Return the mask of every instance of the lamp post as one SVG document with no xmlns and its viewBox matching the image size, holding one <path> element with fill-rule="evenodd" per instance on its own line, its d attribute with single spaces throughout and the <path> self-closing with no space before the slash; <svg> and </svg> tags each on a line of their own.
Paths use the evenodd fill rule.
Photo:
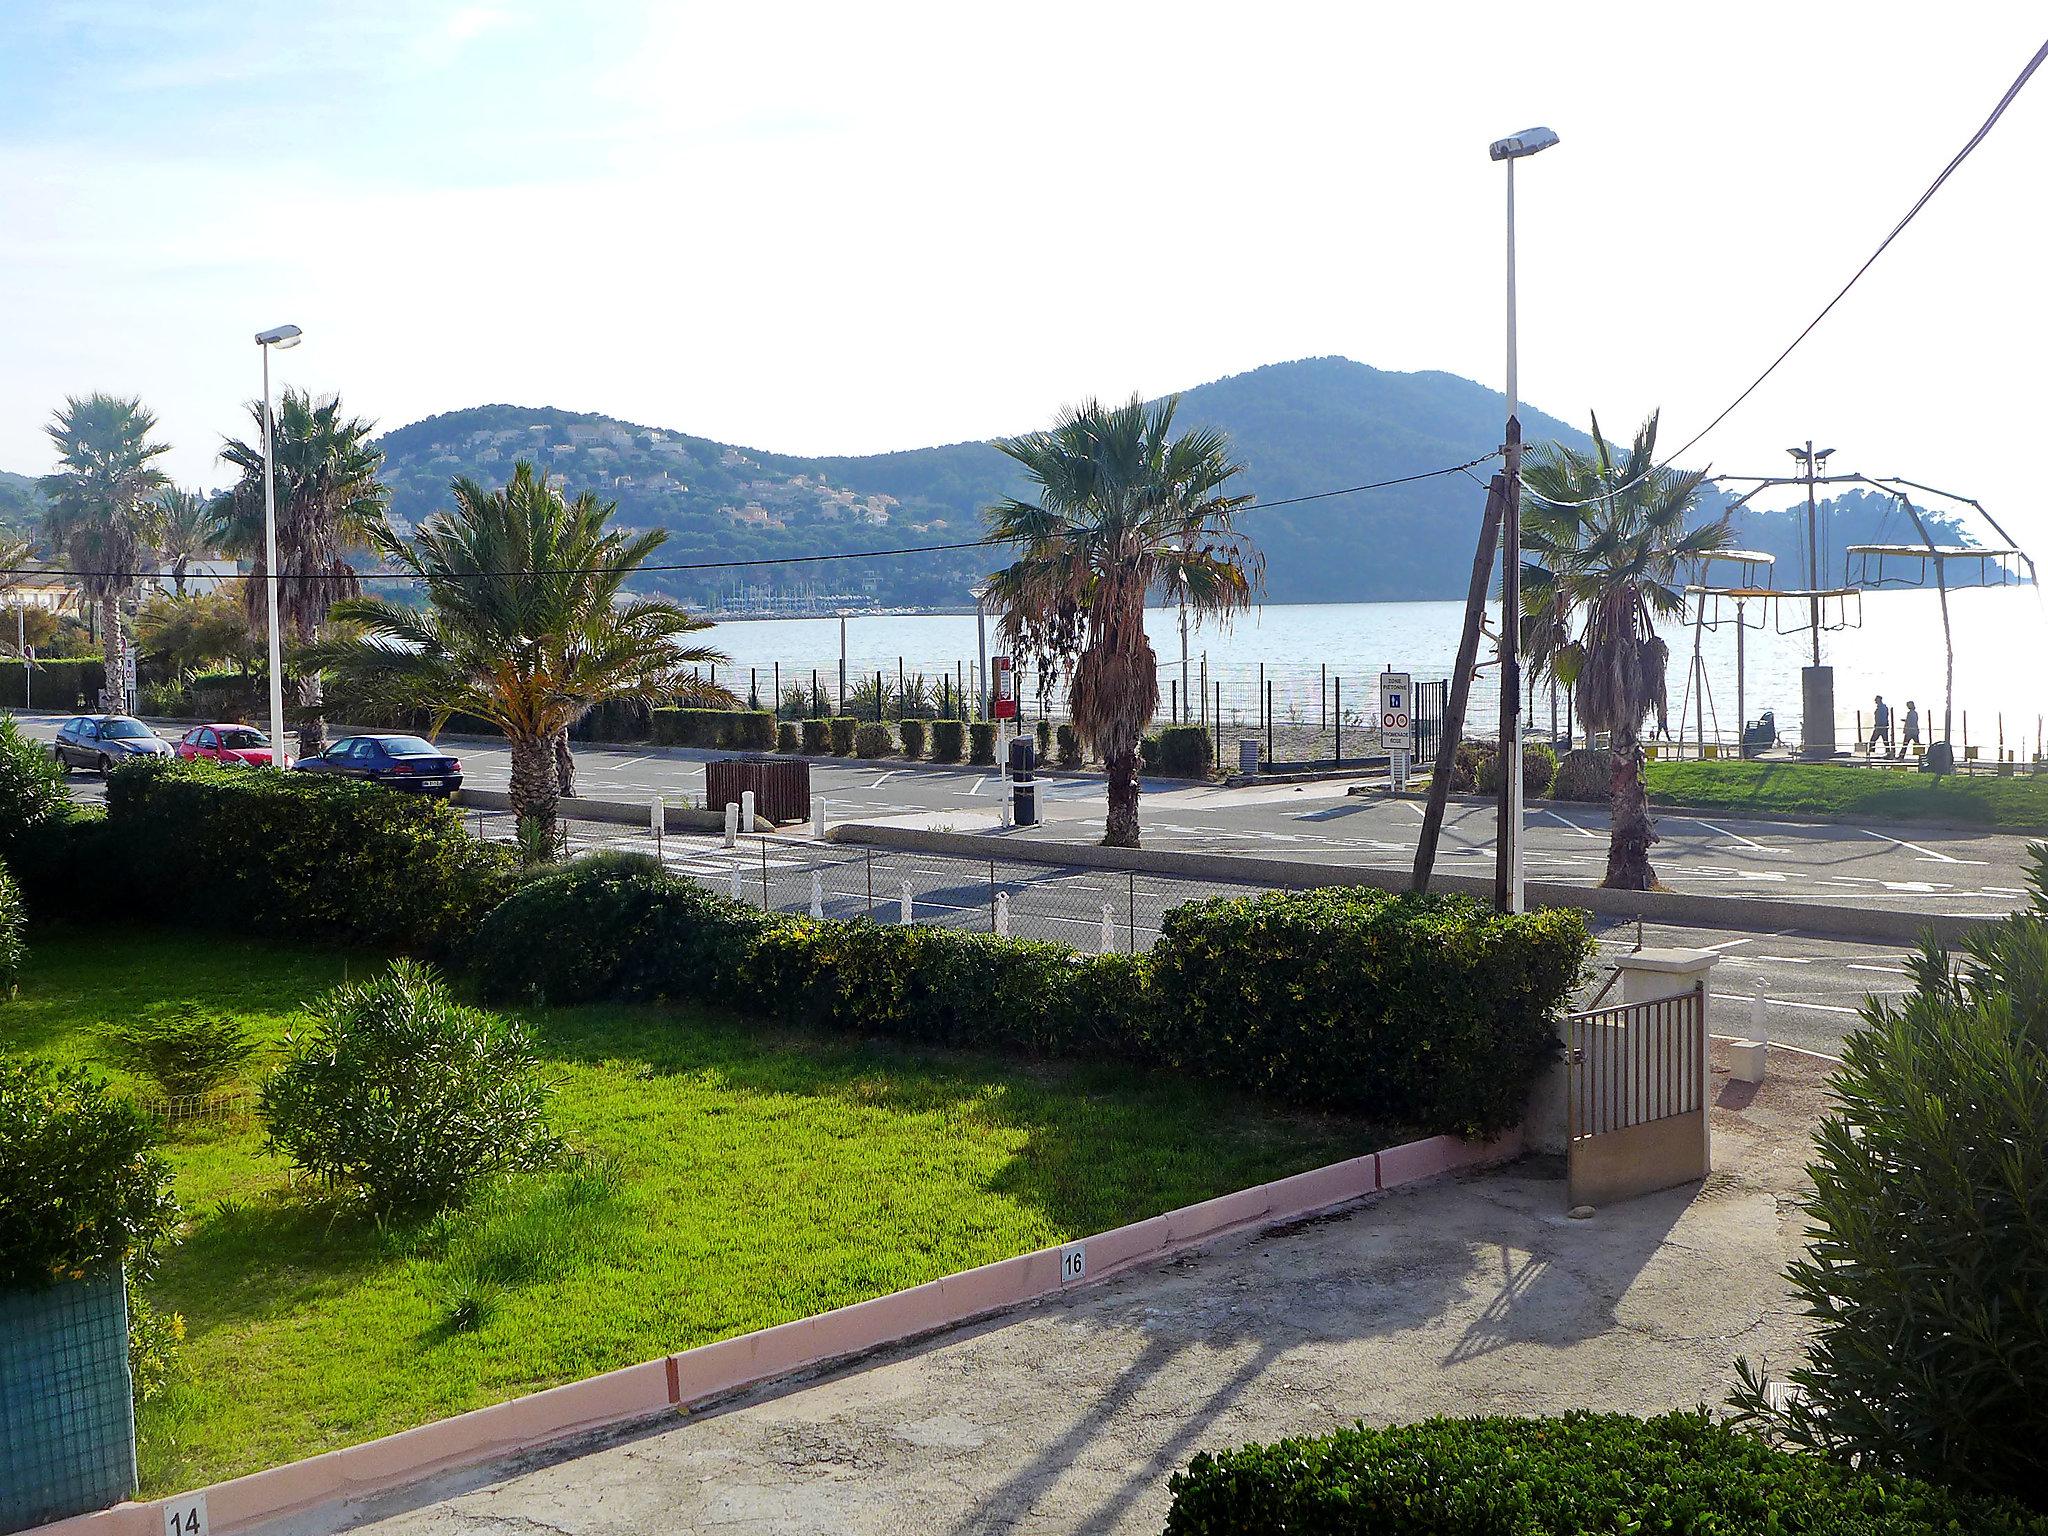
<svg viewBox="0 0 2048 1536">
<path fill-rule="evenodd" d="M 272 349 L 287 349 L 298 345 L 303 334 L 296 325 L 283 325 L 257 334 L 255 340 L 262 355 L 263 391 L 263 433 L 266 585 L 268 632 L 269 686 L 269 713 L 272 767 L 284 768 L 286 761 L 283 715 L 281 645 L 279 615 L 279 583 L 271 393 L 268 362 Z"/>
<path fill-rule="evenodd" d="M 1520 912 L 1525 908 L 1520 713 L 1522 691 L 1519 661 L 1519 569 L 1521 561 L 1519 524 L 1521 435 L 1519 423 L 1515 208 L 1515 161 L 1558 144 L 1558 135 L 1546 127 L 1535 127 L 1489 145 L 1489 158 L 1506 163 L 1506 381 L 1507 413 L 1504 458 L 1507 497 L 1502 519 L 1502 589 L 1500 695 L 1500 759 L 1502 782 L 1497 840 L 1495 903 L 1502 911 Z"/>
<path fill-rule="evenodd" d="M 986 600 L 989 590 L 984 586 L 971 589 L 976 603 L 977 644 L 979 667 L 977 692 L 978 718 L 988 719 L 989 703 L 988 661 L 986 633 Z"/>
</svg>

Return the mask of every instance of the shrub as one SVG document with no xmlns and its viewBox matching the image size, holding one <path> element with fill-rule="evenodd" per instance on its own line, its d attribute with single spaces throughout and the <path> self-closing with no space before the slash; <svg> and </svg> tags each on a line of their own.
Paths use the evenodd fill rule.
<svg viewBox="0 0 2048 1536">
<path fill-rule="evenodd" d="M 353 941 L 385 948 L 439 950 L 470 929 L 501 895 L 514 858 L 509 851 L 471 836 L 450 804 L 365 783 L 159 758 L 119 767 L 108 781 L 107 837 L 130 881 L 123 900 L 190 924 Z"/>
<path fill-rule="evenodd" d="M 0 716 L 0 859 L 12 858 L 23 842 L 51 823 L 70 815 L 72 804 L 66 784 L 66 773 L 54 762 L 47 747 L 22 733 L 12 715 Z"/>
<path fill-rule="evenodd" d="M 1037 760 L 1041 763 L 1050 763 L 1053 749 L 1053 726 L 1049 720 L 1041 719 L 1035 726 Z"/>
<path fill-rule="evenodd" d="M 1060 724 L 1056 734 L 1058 765 L 1063 768 L 1078 768 L 1083 762 L 1080 736 L 1072 724 Z"/>
<path fill-rule="evenodd" d="M 1568 801 L 1605 803 L 1609 797 L 1613 755 L 1609 751 L 1583 748 L 1569 750 L 1560 760 L 1550 790 L 1551 798 Z"/>
<path fill-rule="evenodd" d="M 155 1132 L 146 1114 L 130 1100 L 108 1094 L 105 1085 L 81 1069 L 23 1057 L 0 1055 L 0 1290 L 37 1288 L 126 1264 L 131 1274 L 146 1274 L 159 1245 L 170 1235 L 178 1218 L 169 1165 L 154 1148 Z"/>
<path fill-rule="evenodd" d="M 776 731 L 775 750 L 780 753 L 798 753 L 801 747 L 801 736 L 798 723 L 788 720 L 782 720 L 777 722 Z"/>
<path fill-rule="evenodd" d="M 1166 777 L 1185 778 L 1207 778 L 1213 765 L 1211 736 L 1201 725 L 1164 726 L 1152 739 L 1156 741 L 1152 756 L 1143 763 L 1146 771 Z"/>
<path fill-rule="evenodd" d="M 63 712 L 93 704 L 106 683 L 103 661 L 98 658 L 37 661 L 27 703 L 24 697 L 24 662 L 12 658 L 0 660 L 0 706 Z"/>
<path fill-rule="evenodd" d="M 965 722 L 955 719 L 937 719 L 932 722 L 932 735 L 931 760 L 937 763 L 958 763 L 963 759 L 965 740 Z"/>
<path fill-rule="evenodd" d="M 1479 793 L 1484 780 L 1494 772 L 1494 764 L 1498 756 L 1497 745 L 1491 742 L 1460 739 L 1454 754 L 1449 789 L 1452 793 Z"/>
<path fill-rule="evenodd" d="M 892 755 L 896 746 L 895 734 L 886 723 L 867 720 L 856 728 L 854 740 L 854 754 L 864 759 L 877 759 Z"/>
<path fill-rule="evenodd" d="M 18 886 L 4 863 L 0 861 L 0 1000 L 13 997 L 27 954 L 25 942 L 26 914 Z"/>
<path fill-rule="evenodd" d="M 229 1016 L 209 1013 L 190 1000 L 158 1006 L 135 1017 L 110 1024 L 102 1032 L 102 1045 L 109 1061 L 153 1082 L 167 1098 L 208 1095 L 235 1077 L 255 1054 L 255 1044 L 240 1021 Z"/>
<path fill-rule="evenodd" d="M 2048 1536 L 2048 1523 L 2011 1504 L 1983 1500 L 1903 1477 L 1853 1470 L 1813 1457 L 1786 1453 L 1695 1410 L 1646 1419 L 1575 1411 L 1558 1418 L 1436 1418 L 1392 1428 L 1355 1427 L 1327 1435 L 1198 1456 L 1172 1479 L 1168 1536 L 1529 1536 L 1577 1536 L 1584 1532 L 1667 1532 L 1679 1536 L 1865 1536 Z"/>
<path fill-rule="evenodd" d="M 996 751 L 999 726 L 995 721 L 973 721 L 968 726 L 969 750 L 969 762 L 976 765 L 993 765 L 996 761 Z"/>
<path fill-rule="evenodd" d="M 855 716 L 834 716 L 828 722 L 832 755 L 849 756 L 853 754 L 855 733 L 860 723 Z"/>
<path fill-rule="evenodd" d="M 1541 797 L 1549 792 L 1557 770 L 1558 762 L 1555 752 L 1547 743 L 1535 742 L 1523 744 L 1523 792 L 1525 799 Z M 1489 746 L 1480 761 L 1476 775 L 1476 789 L 1483 794 L 1498 794 L 1500 790 L 1499 754 L 1497 748 Z"/>
<path fill-rule="evenodd" d="M 286 1035 L 287 1060 L 263 1087 L 259 1110 L 270 1148 L 331 1183 L 354 1186 L 378 1212 L 419 1211 L 455 1203 L 481 1178 L 543 1166 L 560 1152 L 547 1128 L 544 1109 L 550 1093 L 524 1031 L 518 1024 L 457 1002 L 430 968 L 402 959 L 373 979 L 336 988 L 309 1005 L 307 1029 Z"/>
<path fill-rule="evenodd" d="M 1783 1412 L 1771 1408 L 1765 1382 L 1745 1365 L 1739 1404 L 1792 1444 L 1843 1460 L 2022 1497 L 2048 1508 L 2044 1447 L 2048 1445 L 2048 1311 L 2048 1225 L 2042 1218 L 2048 1195 L 2048 850 L 2037 844 L 2031 855 L 2034 907 L 1970 936 L 1955 961 L 1930 945 L 1909 962 L 1915 990 L 1902 1002 L 1873 998 L 1842 1050 L 1844 1065 L 1831 1085 L 1839 1107 L 1820 1124 L 1807 1211 L 1810 1246 L 1787 1270 L 1794 1292 L 1818 1325 L 1807 1344 L 1808 1362 L 1788 1372 L 1802 1399 Z"/>
<path fill-rule="evenodd" d="M 123 856 L 117 838 L 109 831 L 103 807 L 68 805 L 60 816 L 41 825 L 34 834 L 19 841 L 6 855 L 8 866 L 24 899 L 24 906 L 41 922 L 58 918 L 104 923 L 108 910 L 106 888 L 98 873 L 119 864 Z"/>
<path fill-rule="evenodd" d="M 924 719 L 913 716 L 906 716 L 899 723 L 903 754 L 906 758 L 915 759 L 924 757 L 927 741 L 927 723 Z"/>
<path fill-rule="evenodd" d="M 1501 915 L 1466 897 L 1399 895 L 1367 888 L 1335 888 L 1201 901 L 1169 911 L 1151 956 L 1160 1045 L 1168 1059 L 1197 1072 L 1298 1103 L 1357 1113 L 1420 1128 L 1486 1138 L 1518 1122 L 1535 1075 L 1555 1053 L 1557 1013 L 1568 1003 L 1592 949 L 1582 914 L 1569 908 Z"/>
<path fill-rule="evenodd" d="M 801 751 L 806 755 L 818 756 L 827 754 L 830 749 L 830 728 L 828 719 L 812 718 L 801 721 Z"/>
<path fill-rule="evenodd" d="M 129 1274 L 126 1287 L 129 1342 L 128 1354 L 133 1402 L 137 1408 L 157 1396 L 177 1372 L 177 1354 L 187 1334 L 182 1314 L 156 1312 Z"/>
<path fill-rule="evenodd" d="M 775 716 L 766 710 L 657 708 L 651 712 L 651 739 L 658 744 L 735 751 L 767 751 L 775 741 Z"/>
<path fill-rule="evenodd" d="M 776 918 L 667 875 L 649 855 L 596 852 L 524 881 L 484 919 L 465 951 L 465 966 L 486 1001 L 564 1004 L 602 999 L 735 998 L 754 931 Z M 559 942 L 564 933 L 578 936 L 574 945 Z"/>
</svg>

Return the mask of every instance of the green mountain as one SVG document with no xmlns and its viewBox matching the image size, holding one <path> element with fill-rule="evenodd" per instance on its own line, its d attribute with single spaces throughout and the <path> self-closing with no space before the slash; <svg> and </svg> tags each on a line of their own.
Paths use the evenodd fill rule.
<svg viewBox="0 0 2048 1536">
<path fill-rule="evenodd" d="M 989 443 L 966 443 L 868 456 L 802 457 L 731 445 L 579 412 L 494 405 L 440 415 L 392 431 L 383 438 L 396 515 L 415 520 L 444 503 L 448 481 L 459 474 L 500 481 L 518 457 L 534 458 L 573 489 L 590 488 L 618 501 L 624 521 L 670 529 L 661 563 L 774 558 L 971 540 L 979 533 L 979 508 L 1022 486 L 1011 462 Z M 1272 365 L 1184 391 L 1179 421 L 1223 428 L 1245 466 L 1244 490 L 1264 499 L 1279 500 L 1443 467 L 1477 457 L 1499 442 L 1503 400 L 1497 393 L 1447 373 L 1390 373 L 1336 357 Z M 1386 490 L 1249 513 L 1244 524 L 1267 557 L 1267 598 L 1276 601 L 1335 601 L 1462 595 L 1484 490 L 1460 474 Z M 892 559 L 657 574 L 650 583 L 695 601 L 714 602 L 744 588 L 787 595 L 850 596 L 888 606 L 962 607 L 991 558 L 978 550 Z M 1552 418 L 1529 411 L 1524 430 L 1533 442 L 1556 436 L 1583 446 L 1583 435 Z"/>
<path fill-rule="evenodd" d="M 36 482 L 32 477 L 0 470 L 0 528 L 27 531 L 34 527 L 41 517 L 44 501 Z"/>
</svg>

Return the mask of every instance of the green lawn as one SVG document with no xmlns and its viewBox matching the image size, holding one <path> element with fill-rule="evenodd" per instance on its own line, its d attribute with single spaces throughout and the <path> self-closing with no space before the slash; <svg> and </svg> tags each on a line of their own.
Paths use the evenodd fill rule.
<svg viewBox="0 0 2048 1536">
<path fill-rule="evenodd" d="M 1902 823 L 1921 822 L 2023 832 L 2048 832 L 2048 776 L 1939 776 L 1895 769 L 1838 765 L 1727 760 L 1715 761 L 1656 762 L 1647 765 L 1647 785 L 1653 802 L 1678 806 L 1869 818 Z"/>
<path fill-rule="evenodd" d="M 155 1304 L 185 1316 L 184 1379 L 145 1409 L 141 1426 L 142 1494 L 155 1495 L 264 1467 L 547 1386 L 875 1295 L 1361 1152 L 1388 1139 L 1359 1122 L 1291 1114 L 1132 1069 L 1058 1066 L 783 1033 L 690 1009 L 600 1006 L 526 1014 L 560 1080 L 554 1122 L 582 1157 L 562 1172 L 506 1185 L 452 1218 L 381 1230 L 289 1178 L 252 1123 L 176 1132 L 169 1144 L 190 1229 L 148 1289 Z M 186 997 L 239 1014 L 274 1041 L 297 1002 L 378 960 L 359 953 L 140 931 L 36 934 L 18 999 L 0 1007 L 0 1048 L 94 1062 L 97 1026 L 125 1008 Z"/>
</svg>

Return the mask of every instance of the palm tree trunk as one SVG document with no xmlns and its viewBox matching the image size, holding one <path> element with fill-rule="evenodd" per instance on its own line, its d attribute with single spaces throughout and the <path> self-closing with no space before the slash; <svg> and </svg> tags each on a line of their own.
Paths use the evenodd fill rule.
<svg viewBox="0 0 2048 1536">
<path fill-rule="evenodd" d="M 1107 774 L 1108 808 L 1103 846 L 1136 848 L 1140 846 L 1138 810 L 1139 798 L 1138 753 L 1134 745 L 1121 745 L 1113 750 L 1105 750 L 1104 757 Z"/>
<path fill-rule="evenodd" d="M 1645 891 L 1655 887 L 1655 875 L 1649 861 L 1649 849 L 1658 839 L 1651 822 L 1643 776 L 1643 754 L 1636 726 L 1616 727 L 1611 733 L 1613 763 L 1610 782 L 1610 846 L 1604 887 Z"/>
<path fill-rule="evenodd" d="M 98 610 L 102 644 L 106 688 L 117 712 L 128 708 L 122 691 L 124 675 L 123 658 L 124 637 L 119 615 L 118 595 L 110 591 L 100 597 Z"/>
<path fill-rule="evenodd" d="M 575 782 L 576 766 L 570 744 L 568 730 L 564 728 L 556 732 L 552 740 L 552 753 L 558 792 L 562 798 L 572 798 L 575 794 Z"/>
<path fill-rule="evenodd" d="M 299 755 L 303 758 L 317 755 L 325 750 L 326 745 L 323 712 L 324 692 L 322 680 L 316 670 L 299 679 L 297 688 L 300 713 L 298 728 Z"/>
<path fill-rule="evenodd" d="M 511 764 L 508 789 L 511 806 L 522 829 L 532 825 L 543 829 L 552 838 L 557 824 L 558 779 L 552 737 L 513 736 L 510 741 Z"/>
</svg>

